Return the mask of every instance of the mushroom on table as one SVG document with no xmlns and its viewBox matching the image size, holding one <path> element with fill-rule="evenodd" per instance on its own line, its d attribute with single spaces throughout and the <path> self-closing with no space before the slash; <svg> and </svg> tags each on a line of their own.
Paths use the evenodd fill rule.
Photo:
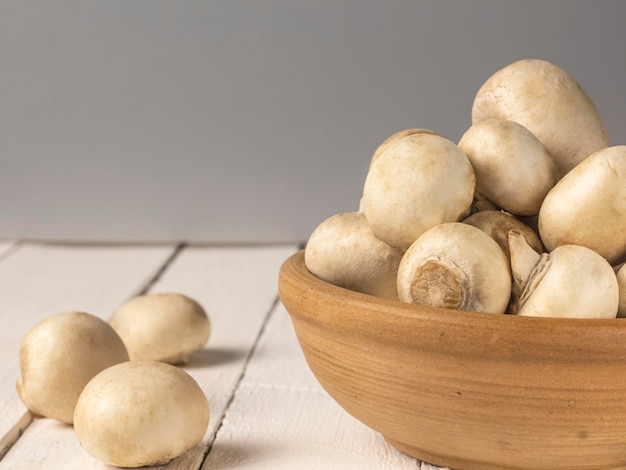
<svg viewBox="0 0 626 470">
<path fill-rule="evenodd" d="M 52 418 L 72 425 L 74 409 L 79 396 L 85 386 L 96 374 L 113 365 L 130 360 L 127 351 L 121 339 L 108 323 L 93 315 L 83 312 L 74 311 L 51 315 L 40 322 L 27 333 L 22 341 L 20 349 L 20 364 L 21 376 L 17 383 L 19 396 L 29 410 L 35 415 Z"/>
<path fill-rule="evenodd" d="M 84 449 L 95 458 L 107 464 L 122 467 L 135 467 L 163 464 L 181 455 L 199 443 L 206 432 L 209 420 L 209 407 L 206 396 L 195 380 L 180 368 L 169 364 L 151 361 L 130 361 L 106 369 L 91 380 L 80 395 L 74 414 L 74 428 L 78 439 Z"/>
<path fill-rule="evenodd" d="M 131 360 L 151 360 L 183 365 L 190 354 L 202 348 L 209 339 L 211 331 L 210 319 L 202 306 L 192 298 L 180 293 L 168 292 L 142 295 L 131 298 L 117 309 L 110 320 L 110 324 L 123 340 L 128 350 Z"/>
</svg>

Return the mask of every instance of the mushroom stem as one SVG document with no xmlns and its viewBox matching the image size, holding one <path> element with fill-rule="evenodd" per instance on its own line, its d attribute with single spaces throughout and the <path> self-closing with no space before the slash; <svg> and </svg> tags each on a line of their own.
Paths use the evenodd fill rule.
<svg viewBox="0 0 626 470">
<path fill-rule="evenodd" d="M 411 282 L 411 296 L 414 303 L 422 305 L 429 305 L 439 307 L 455 309 L 464 309 L 468 308 L 465 293 L 468 283 L 467 279 L 462 279 L 462 272 L 456 267 L 453 268 L 446 266 L 445 262 L 439 258 L 431 257 L 415 270 Z"/>
<path fill-rule="evenodd" d="M 512 274 L 514 283 L 524 286 L 527 285 L 533 271 L 539 262 L 541 257 L 528 243 L 521 233 L 513 230 L 508 233 L 508 240 L 510 252 Z"/>
<path fill-rule="evenodd" d="M 428 230 L 413 243 L 402 258 L 398 271 L 398 291 L 399 299 L 404 302 L 443 308 L 496 313 L 504 313 L 509 302 L 511 290 L 511 280 L 509 264 L 501 248 L 489 235 L 476 227 L 458 222 L 450 222 L 438 225 Z"/>
<path fill-rule="evenodd" d="M 523 235 L 515 230 L 510 230 L 508 236 L 508 241 L 510 254 L 512 277 L 512 283 L 510 308 L 510 313 L 516 313 L 520 310 L 535 287 L 542 280 L 550 261 L 549 255 L 546 253 L 539 254 L 531 247 Z"/>
</svg>

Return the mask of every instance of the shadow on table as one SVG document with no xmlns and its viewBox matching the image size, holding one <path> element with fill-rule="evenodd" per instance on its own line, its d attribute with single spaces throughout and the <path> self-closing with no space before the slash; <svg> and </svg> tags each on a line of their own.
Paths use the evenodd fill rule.
<svg viewBox="0 0 626 470">
<path fill-rule="evenodd" d="M 240 360 L 244 360 L 247 355 L 247 351 L 242 349 L 226 348 L 207 348 L 191 353 L 188 359 L 188 363 L 183 366 L 187 369 L 201 368 L 215 366 L 234 362 Z"/>
</svg>

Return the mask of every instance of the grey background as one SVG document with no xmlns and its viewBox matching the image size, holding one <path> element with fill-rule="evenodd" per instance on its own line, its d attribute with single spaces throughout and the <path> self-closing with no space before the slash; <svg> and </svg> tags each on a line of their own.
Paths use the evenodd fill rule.
<svg viewBox="0 0 626 470">
<path fill-rule="evenodd" d="M 570 71 L 596 103 L 614 144 L 626 143 L 626 27 L 626 1 L 452 1 L 292 0 L 166 1 L 162 0 L 44 1 L 0 0 L 0 237 L 65 241 L 186 241 L 220 243 L 304 241 L 319 222 L 333 214 L 357 209 L 371 153 L 386 136 L 408 127 L 427 127 L 457 141 L 470 124 L 470 112 L 474 94 L 491 73 L 509 63 L 525 57 L 548 59 Z"/>
</svg>

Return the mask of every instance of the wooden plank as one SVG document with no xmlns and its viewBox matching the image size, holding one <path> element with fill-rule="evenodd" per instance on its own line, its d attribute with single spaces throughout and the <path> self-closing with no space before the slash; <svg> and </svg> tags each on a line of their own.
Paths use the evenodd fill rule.
<svg viewBox="0 0 626 470">
<path fill-rule="evenodd" d="M 384 441 L 381 435 L 363 425 L 340 408 L 320 386 L 307 366 L 298 344 L 288 314 L 280 303 L 270 318 L 231 405 L 202 470 L 303 468 L 308 470 L 338 468 L 351 470 L 420 469 L 420 462 L 395 450 Z"/>
<path fill-rule="evenodd" d="M 108 317 L 118 304 L 144 286 L 166 261 L 173 252 L 174 246 L 132 247 L 77 247 L 54 245 L 23 244 L 14 253 L 0 261 L 0 458 L 12 444 L 32 419 L 30 415 L 17 396 L 14 384 L 19 376 L 19 347 L 24 334 L 43 318 L 55 313 L 71 310 L 83 310 L 102 317 Z"/>
<path fill-rule="evenodd" d="M 199 469 L 240 380 L 251 350 L 268 315 L 277 298 L 277 277 L 280 264 L 298 248 L 296 246 L 260 248 L 185 248 L 152 287 L 153 292 L 174 291 L 184 293 L 198 300 L 206 309 L 212 321 L 212 334 L 206 348 L 193 355 L 185 368 L 200 384 L 209 400 L 211 411 L 209 427 L 201 444 L 181 457 L 158 469 Z M 15 469 L 64 469 L 107 468 L 92 458 L 81 448 L 71 428 L 46 420 L 35 420 L 22 437 L 0 463 L 0 468 Z"/>
<path fill-rule="evenodd" d="M 193 468 L 200 468 L 204 455 L 212 444 L 225 412 L 236 390 L 255 343 L 272 307 L 277 302 L 277 279 L 280 266 L 287 257 L 297 250 L 297 245 L 282 247 L 227 249 L 184 253 L 176 267 L 155 289 L 185 292 L 197 299 L 204 305 L 212 319 L 213 331 L 207 348 L 195 357 L 185 369 L 199 382 L 208 397 L 212 415 L 206 435 L 202 445 L 161 468 L 172 470 L 187 470 Z"/>
</svg>

